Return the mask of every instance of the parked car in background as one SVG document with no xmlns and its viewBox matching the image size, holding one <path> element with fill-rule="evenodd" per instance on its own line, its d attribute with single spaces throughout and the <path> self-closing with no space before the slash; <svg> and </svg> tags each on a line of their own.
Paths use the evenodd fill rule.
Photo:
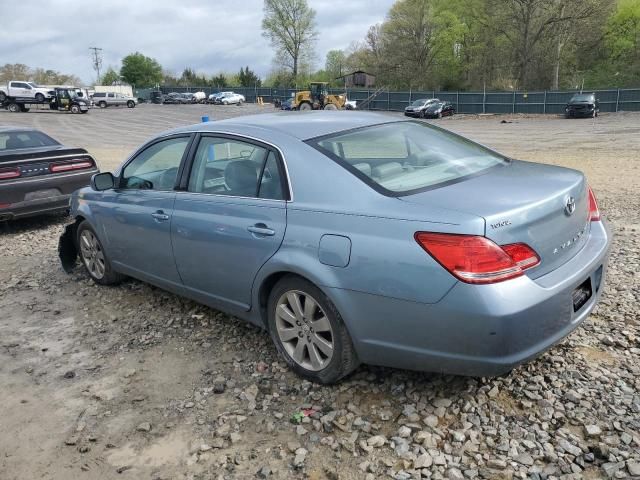
<svg viewBox="0 0 640 480">
<path fill-rule="evenodd" d="M 64 146 L 39 130 L 26 127 L 0 126 L 0 221 L 3 221 L 45 213 L 66 210 L 69 205 L 69 199 L 72 192 L 89 184 L 91 176 L 99 171 L 95 161 L 85 149 Z"/>
<path fill-rule="evenodd" d="M 205 103 L 207 96 L 204 91 L 199 91 L 192 94 L 192 103 Z"/>
<path fill-rule="evenodd" d="M 423 118 L 441 118 L 445 116 L 451 116 L 455 114 L 455 109 L 454 105 L 450 102 L 444 101 L 436 101 L 429 104 L 424 111 Z"/>
<path fill-rule="evenodd" d="M 163 97 L 163 104 L 186 104 L 191 103 L 190 98 L 185 97 L 182 93 L 172 92 Z"/>
<path fill-rule="evenodd" d="M 405 108 L 404 113 L 407 116 L 424 118 L 427 107 L 431 104 L 435 102 L 439 102 L 441 100 L 435 98 L 428 99 L 424 98 L 422 99 L 418 99 Z"/>
<path fill-rule="evenodd" d="M 292 110 L 292 106 L 293 100 L 292 98 L 288 98 L 283 101 L 280 102 L 280 109 L 283 110 Z"/>
<path fill-rule="evenodd" d="M 233 104 L 240 105 L 245 102 L 245 98 L 243 95 L 232 92 L 224 92 L 224 94 L 216 98 L 215 101 L 216 104 L 228 105 Z"/>
<path fill-rule="evenodd" d="M 39 103 L 42 103 L 50 99 L 55 95 L 55 91 L 49 88 L 41 87 L 32 82 L 22 81 L 9 81 L 6 86 L 4 85 L 0 85 L 0 104 L 9 98 L 10 98 L 20 101 L 27 100 Z"/>
<path fill-rule="evenodd" d="M 155 90 L 150 92 L 150 102 L 154 104 L 162 104 L 164 99 L 164 97 L 163 93 L 159 90 Z"/>
<path fill-rule="evenodd" d="M 460 136 L 424 122 L 364 112 L 343 113 L 322 111 L 301 115 L 261 114 L 183 127 L 157 136 L 139 149 L 114 172 L 94 175 L 91 186 L 73 194 L 70 211 L 76 222 L 66 227 L 60 243 L 63 265 L 68 271 L 75 262 L 75 246 L 93 281 L 110 285 L 129 275 L 243 318 L 268 330 L 280 354 L 295 372 L 313 381 L 328 383 L 341 379 L 361 362 L 392 367 L 481 376 L 501 374 L 547 350 L 578 327 L 594 308 L 603 290 L 611 236 L 583 173 L 551 165 L 513 160 Z"/>
<path fill-rule="evenodd" d="M 134 108 L 138 103 L 138 99 L 124 94 L 113 92 L 95 92 L 92 96 L 93 104 L 101 108 L 106 108 L 110 106 L 126 106 L 129 108 Z"/>
<path fill-rule="evenodd" d="M 220 92 L 214 93 L 209 95 L 208 100 L 209 103 L 217 103 L 217 100 L 221 97 L 228 94 L 232 94 L 234 92 L 228 91 L 222 91 L 224 92 Z"/>
<path fill-rule="evenodd" d="M 580 93 L 581 94 L 576 94 L 570 99 L 565 108 L 565 118 L 576 117 L 597 117 L 599 113 L 599 102 L 594 93 L 588 93 L 584 94 Z"/>
</svg>

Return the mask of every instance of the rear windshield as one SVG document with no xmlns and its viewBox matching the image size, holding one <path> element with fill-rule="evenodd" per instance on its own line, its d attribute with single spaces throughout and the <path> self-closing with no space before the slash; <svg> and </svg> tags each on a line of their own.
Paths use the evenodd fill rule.
<svg viewBox="0 0 640 480">
<path fill-rule="evenodd" d="M 10 132 L 0 132 L 0 153 L 12 150 L 31 148 L 35 148 L 47 146 L 54 146 L 60 144 L 40 131 L 12 131 Z"/>
<path fill-rule="evenodd" d="M 409 194 L 461 180 L 466 177 L 482 173 L 490 168 L 506 163 L 507 159 L 473 142 L 446 131 L 421 122 L 396 122 L 372 126 L 310 140 L 309 143 L 346 168 L 381 193 L 395 196 Z"/>
</svg>

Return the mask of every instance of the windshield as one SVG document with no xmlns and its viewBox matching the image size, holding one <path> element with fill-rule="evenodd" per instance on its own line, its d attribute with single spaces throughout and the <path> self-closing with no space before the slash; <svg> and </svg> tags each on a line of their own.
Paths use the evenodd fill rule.
<svg viewBox="0 0 640 480">
<path fill-rule="evenodd" d="M 39 85 L 32 82 L 25 82 L 29 85 L 35 88 L 42 88 Z"/>
<path fill-rule="evenodd" d="M 377 190 L 388 195 L 408 194 L 481 173 L 494 166 L 505 164 L 507 159 L 473 142 L 446 131 L 421 122 L 395 122 L 387 124 L 377 125 L 310 140 L 309 143 L 343 166 Z"/>
<path fill-rule="evenodd" d="M 420 99 L 415 101 L 410 105 L 413 106 L 423 106 L 427 100 L 428 99 Z"/>
<path fill-rule="evenodd" d="M 594 101 L 594 96 L 590 94 L 577 94 L 572 97 L 570 101 L 573 102 L 590 102 Z"/>
</svg>

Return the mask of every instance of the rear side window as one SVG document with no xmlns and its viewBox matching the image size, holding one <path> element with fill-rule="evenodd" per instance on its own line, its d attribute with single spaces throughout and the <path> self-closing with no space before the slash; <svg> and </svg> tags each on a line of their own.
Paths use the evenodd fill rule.
<svg viewBox="0 0 640 480">
<path fill-rule="evenodd" d="M 242 197 L 263 198 L 280 200 L 284 199 L 280 169 L 276 155 L 270 150 L 261 146 L 239 140 L 219 137 L 203 137 L 198 145 L 188 183 L 188 192 Z"/>
<path fill-rule="evenodd" d="M 379 192 L 393 196 L 409 194 L 461 180 L 466 177 L 482 173 L 487 169 L 506 163 L 505 158 L 471 141 L 421 122 L 396 122 L 372 126 L 309 140 L 308 143 L 353 173 Z"/>
<path fill-rule="evenodd" d="M 33 131 L 16 131 L 14 132 L 0 132 L 0 151 L 16 150 L 21 149 L 60 145 L 58 142 L 41 132 Z"/>
<path fill-rule="evenodd" d="M 94 92 L 93 97 L 105 97 L 106 94 L 104 93 L 95 93 Z"/>
</svg>

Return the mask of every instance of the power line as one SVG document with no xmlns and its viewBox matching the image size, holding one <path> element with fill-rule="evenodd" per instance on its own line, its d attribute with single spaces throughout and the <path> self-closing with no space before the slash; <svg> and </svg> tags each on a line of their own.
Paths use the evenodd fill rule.
<svg viewBox="0 0 640 480">
<path fill-rule="evenodd" d="M 92 50 L 93 67 L 97 74 L 97 82 L 100 83 L 100 71 L 102 64 L 102 53 L 101 53 L 103 49 L 98 47 L 89 47 L 90 50 Z"/>
</svg>

